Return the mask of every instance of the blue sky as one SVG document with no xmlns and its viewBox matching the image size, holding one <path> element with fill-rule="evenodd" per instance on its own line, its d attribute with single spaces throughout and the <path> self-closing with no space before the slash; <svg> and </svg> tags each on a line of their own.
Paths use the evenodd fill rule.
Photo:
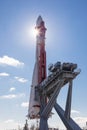
<svg viewBox="0 0 87 130">
<path fill-rule="evenodd" d="M 30 88 L 35 59 L 35 48 L 36 44 L 35 42 L 35 38 L 32 33 L 31 28 L 35 26 L 36 20 L 39 14 L 41 15 L 45 22 L 47 28 L 46 39 L 47 64 L 47 67 L 49 63 L 55 63 L 56 61 L 67 62 L 73 62 L 78 64 L 78 68 L 80 68 L 81 72 L 79 76 L 74 80 L 73 87 L 72 110 L 72 117 L 80 126 L 84 126 L 84 125 L 87 120 L 87 87 L 86 83 L 87 71 L 86 73 L 87 67 L 86 55 L 87 49 L 87 1 L 85 0 L 46 0 L 43 1 L 39 0 L 1 0 L 0 3 L 0 129 L 4 130 L 11 128 L 16 128 L 20 125 L 24 125 L 28 109 L 27 107 L 29 98 Z M 54 110 L 52 111 L 55 113 L 51 119 L 49 119 L 49 125 L 52 127 L 56 127 L 63 128 L 62 124 Z M 64 107 L 67 87 L 65 87 L 61 92 L 58 98 L 58 102 Z M 29 124 L 32 124 L 34 122 L 29 120 Z M 58 120 L 58 122 L 55 121 Z"/>
</svg>

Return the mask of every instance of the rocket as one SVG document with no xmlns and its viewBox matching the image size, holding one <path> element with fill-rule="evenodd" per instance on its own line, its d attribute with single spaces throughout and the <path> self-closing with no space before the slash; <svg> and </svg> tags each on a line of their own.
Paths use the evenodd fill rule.
<svg viewBox="0 0 87 130">
<path fill-rule="evenodd" d="M 28 118 L 33 119 L 38 118 L 40 113 L 40 98 L 38 93 L 37 92 L 37 97 L 36 99 L 35 92 L 35 87 L 41 83 L 46 77 L 46 58 L 45 43 L 45 35 L 46 31 L 45 24 L 41 16 L 40 16 L 37 18 L 36 25 L 35 29 L 37 30 L 36 41 L 36 56 L 34 69 L 33 73 L 32 82 L 30 93 L 29 107 L 28 112 Z"/>
</svg>

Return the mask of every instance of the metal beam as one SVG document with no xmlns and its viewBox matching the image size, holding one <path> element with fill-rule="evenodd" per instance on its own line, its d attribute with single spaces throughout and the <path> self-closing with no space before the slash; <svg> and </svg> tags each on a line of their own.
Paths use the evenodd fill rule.
<svg viewBox="0 0 87 130">
<path fill-rule="evenodd" d="M 41 115 L 43 111 L 46 106 L 47 102 L 47 98 L 44 92 L 44 96 L 42 93 L 40 96 L 40 130 L 48 130 L 48 123 L 47 122 L 48 118 L 45 118 L 42 116 Z"/>
<path fill-rule="evenodd" d="M 69 81 L 69 86 L 68 91 L 66 104 L 65 112 L 65 116 L 68 120 L 70 118 L 71 110 L 71 106 L 72 94 L 72 80 Z"/>
<path fill-rule="evenodd" d="M 40 130 L 48 130 L 48 125 L 47 120 L 49 119 L 41 117 L 40 120 Z"/>
<path fill-rule="evenodd" d="M 41 115 L 42 116 L 45 118 L 48 118 L 51 111 L 56 101 L 56 99 L 59 93 L 62 86 L 64 82 L 64 80 L 59 80 L 57 84 L 56 83 L 56 87 L 54 91 L 54 92 L 48 102 Z"/>
<path fill-rule="evenodd" d="M 58 80 L 57 84 L 55 84 L 56 86 L 54 92 L 51 96 L 51 97 L 48 102 L 46 106 L 46 102 L 45 98 L 46 100 L 46 95 L 44 95 L 43 96 L 44 92 L 43 93 L 41 96 L 41 103 L 40 116 L 40 130 L 48 130 L 48 125 L 47 121 L 53 107 L 56 101 L 56 99 L 58 95 L 63 84 L 64 80 Z"/>
<path fill-rule="evenodd" d="M 64 115 L 65 111 L 56 103 L 55 103 L 54 107 L 59 116 L 68 130 L 82 130 L 75 122 L 75 120 L 74 122 L 72 118 L 67 119 Z"/>
</svg>

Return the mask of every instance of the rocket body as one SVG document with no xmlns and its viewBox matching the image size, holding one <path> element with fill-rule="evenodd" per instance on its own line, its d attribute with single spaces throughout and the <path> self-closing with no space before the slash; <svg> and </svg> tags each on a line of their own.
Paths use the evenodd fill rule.
<svg viewBox="0 0 87 130">
<path fill-rule="evenodd" d="M 38 34 L 36 36 L 36 59 L 33 73 L 32 82 L 30 95 L 29 108 L 28 113 L 28 117 L 31 119 L 37 118 L 39 117 L 40 107 L 40 98 L 39 93 L 36 94 L 38 94 L 36 99 L 35 94 L 35 87 L 43 81 L 46 77 L 46 58 L 45 43 L 45 35 L 46 29 L 44 23 L 44 21 L 43 21 L 41 16 L 39 16 L 36 22 L 36 26 L 35 29 L 37 29 Z"/>
</svg>

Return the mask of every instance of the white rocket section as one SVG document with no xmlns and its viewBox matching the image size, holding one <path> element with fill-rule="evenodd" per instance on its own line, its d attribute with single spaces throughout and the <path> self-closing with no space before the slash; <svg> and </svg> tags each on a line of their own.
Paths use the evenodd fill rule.
<svg viewBox="0 0 87 130">
<path fill-rule="evenodd" d="M 29 118 L 31 118 L 32 119 L 37 117 L 38 119 L 40 110 L 40 104 L 39 100 L 35 100 L 35 86 L 39 85 L 38 84 L 38 72 L 39 64 L 40 50 L 40 45 L 39 44 L 35 45 L 37 46 L 36 49 L 36 59 L 33 73 L 32 82 L 30 95 L 29 108 L 29 114 L 28 112 Z"/>
<path fill-rule="evenodd" d="M 38 64 L 36 61 L 34 69 L 32 82 L 30 96 L 29 109 L 29 114 L 28 112 L 29 118 L 31 118 L 38 117 L 40 109 L 40 107 L 39 109 L 40 103 L 37 101 L 35 101 L 35 87 L 38 83 L 38 78 L 37 80 L 38 76 L 37 77 L 38 73 Z"/>
</svg>

